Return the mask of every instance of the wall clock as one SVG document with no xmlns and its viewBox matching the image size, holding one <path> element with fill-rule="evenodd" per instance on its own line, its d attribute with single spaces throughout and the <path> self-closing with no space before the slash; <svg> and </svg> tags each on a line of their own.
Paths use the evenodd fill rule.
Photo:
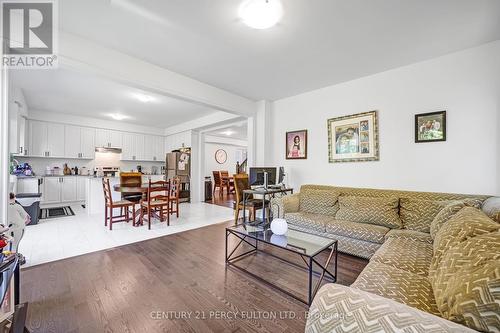
<svg viewBox="0 0 500 333">
<path fill-rule="evenodd" d="M 227 160 L 227 155 L 226 151 L 222 149 L 218 149 L 215 153 L 215 160 L 220 164 L 224 164 Z"/>
</svg>

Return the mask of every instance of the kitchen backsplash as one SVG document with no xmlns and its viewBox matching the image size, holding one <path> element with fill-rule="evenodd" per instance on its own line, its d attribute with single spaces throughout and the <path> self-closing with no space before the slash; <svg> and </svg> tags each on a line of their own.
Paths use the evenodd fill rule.
<svg viewBox="0 0 500 333">
<path fill-rule="evenodd" d="M 137 170 L 137 165 L 142 165 L 142 173 L 151 173 L 151 168 L 155 165 L 160 173 L 162 163 L 154 162 L 145 162 L 121 161 L 117 158 L 109 155 L 115 155 L 108 153 L 96 153 L 96 158 L 93 160 L 67 159 L 51 159 L 40 157 L 41 158 L 33 157 L 15 157 L 21 163 L 28 162 L 37 176 L 43 176 L 47 166 L 52 167 L 58 166 L 62 169 L 65 163 L 67 163 L 69 168 L 74 168 L 76 165 L 79 169 L 82 167 L 86 167 L 92 173 L 95 166 L 105 166 L 118 167 L 123 171 L 133 171 Z M 103 156 L 108 155 L 110 156 Z"/>
</svg>

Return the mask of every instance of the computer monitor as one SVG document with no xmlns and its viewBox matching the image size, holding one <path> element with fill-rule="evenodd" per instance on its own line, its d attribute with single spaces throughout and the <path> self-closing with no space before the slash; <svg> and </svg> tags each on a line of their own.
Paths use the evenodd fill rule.
<svg viewBox="0 0 500 333">
<path fill-rule="evenodd" d="M 249 170 L 249 182 L 251 186 L 261 186 L 265 185 L 264 182 L 264 173 L 267 172 L 268 174 L 268 185 L 275 185 L 276 183 L 276 167 L 250 167 Z"/>
</svg>

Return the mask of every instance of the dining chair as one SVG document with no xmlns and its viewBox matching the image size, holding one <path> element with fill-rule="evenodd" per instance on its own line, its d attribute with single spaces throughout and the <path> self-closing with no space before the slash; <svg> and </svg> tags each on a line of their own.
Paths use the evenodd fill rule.
<svg viewBox="0 0 500 333">
<path fill-rule="evenodd" d="M 229 176 L 229 172 L 226 170 L 221 170 L 220 172 L 221 184 L 222 188 L 226 188 L 227 194 L 228 194 L 234 191 L 234 179 Z"/>
<path fill-rule="evenodd" d="M 179 177 L 175 177 L 172 181 L 171 183 L 170 194 L 170 204 L 169 213 L 171 214 L 175 213 L 177 218 L 179 218 L 179 199 L 180 195 L 181 181 Z M 174 210 L 174 206 L 175 204 L 175 208 Z"/>
<path fill-rule="evenodd" d="M 213 195 L 214 196 L 217 189 L 218 187 L 219 191 L 219 196 L 223 196 L 222 182 L 221 178 L 220 171 L 212 171 L 214 180 Z"/>
<path fill-rule="evenodd" d="M 139 172 L 120 172 L 120 185 L 128 187 L 140 187 L 142 184 L 142 174 Z M 122 200 L 126 200 L 133 201 L 137 203 L 141 200 L 143 196 L 143 192 L 133 192 L 131 193 L 122 193 Z"/>
<path fill-rule="evenodd" d="M 169 227 L 170 220 L 169 207 L 170 197 L 169 193 L 170 189 L 170 181 L 160 181 L 152 182 L 149 179 L 149 183 L 146 198 L 141 199 L 140 205 L 141 207 L 140 220 L 141 224 L 144 220 L 144 212 L 147 215 L 148 229 L 151 229 L 151 220 L 153 216 L 159 218 L 161 222 L 164 222 L 165 212 L 166 214 L 167 224 Z"/>
<path fill-rule="evenodd" d="M 249 178 L 248 174 L 244 173 L 242 174 L 236 174 L 233 176 L 234 182 L 236 200 L 235 203 L 235 224 L 237 224 L 239 217 L 240 210 L 244 209 L 243 200 L 243 191 L 251 188 L 249 182 Z M 245 208 L 249 210 L 249 220 L 253 222 L 256 218 L 256 210 L 263 208 L 263 204 L 262 200 L 254 199 L 252 195 L 248 195 L 245 205 Z"/>
<path fill-rule="evenodd" d="M 111 189 L 108 178 L 103 178 L 102 181 L 105 203 L 105 226 L 107 226 L 109 219 L 109 229 L 112 230 L 112 224 L 118 222 L 127 222 L 132 219 L 134 227 L 135 225 L 135 216 L 136 218 L 135 209 L 135 203 L 127 200 L 113 201 Z M 113 209 L 120 209 L 120 215 L 114 216 Z M 130 214 L 129 210 L 130 206 L 132 209 L 132 218 L 130 218 Z"/>
</svg>

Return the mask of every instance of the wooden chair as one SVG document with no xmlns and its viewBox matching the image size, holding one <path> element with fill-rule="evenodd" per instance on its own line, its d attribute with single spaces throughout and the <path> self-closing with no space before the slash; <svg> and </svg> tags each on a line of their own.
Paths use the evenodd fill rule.
<svg viewBox="0 0 500 333">
<path fill-rule="evenodd" d="M 244 206 L 243 203 L 243 191 L 251 188 L 249 182 L 249 178 L 248 174 L 235 174 L 233 177 L 234 181 L 235 191 L 236 196 L 235 207 L 235 224 L 237 224 L 239 216 L 240 210 L 242 210 Z M 256 210 L 263 208 L 263 204 L 262 200 L 255 199 L 251 196 L 247 196 L 246 209 L 248 209 L 250 214 L 248 219 L 252 221 L 256 219 Z"/>
<path fill-rule="evenodd" d="M 227 192 L 228 196 L 229 194 L 229 193 L 234 191 L 234 179 L 231 179 L 229 175 L 229 172 L 225 170 L 221 170 L 220 173 L 221 183 L 223 188 L 226 188 Z"/>
<path fill-rule="evenodd" d="M 142 184 L 142 174 L 138 172 L 120 172 L 120 186 L 140 187 Z M 135 193 L 122 193 L 122 200 L 126 200 L 133 201 L 139 203 L 143 196 L 141 192 Z"/>
<path fill-rule="evenodd" d="M 223 192 L 222 181 L 220 173 L 220 171 L 212 171 L 214 180 L 213 195 L 214 197 L 217 187 L 219 190 L 219 196 L 223 196 Z"/>
<path fill-rule="evenodd" d="M 170 189 L 170 181 L 162 181 L 152 182 L 149 179 L 149 184 L 146 199 L 142 199 L 140 203 L 141 207 L 140 219 L 141 223 L 144 221 L 144 213 L 146 212 L 148 224 L 148 229 L 151 229 L 151 220 L 154 215 L 159 218 L 162 223 L 164 220 L 164 213 L 166 213 L 167 225 L 169 225 L 170 220 L 169 207 L 170 197 L 169 193 Z M 156 195 L 155 193 L 161 193 Z"/>
<path fill-rule="evenodd" d="M 175 177 L 171 183 L 170 194 L 170 204 L 169 213 L 171 214 L 175 213 L 177 218 L 179 218 L 179 199 L 180 195 L 181 181 L 179 177 Z M 175 204 L 175 208 L 174 210 L 174 206 Z"/>
<path fill-rule="evenodd" d="M 118 222 L 128 222 L 132 219 L 134 227 L 135 225 L 135 216 L 136 218 L 135 209 L 135 203 L 127 200 L 113 201 L 112 194 L 108 178 L 103 178 L 102 181 L 103 188 L 105 201 L 105 226 L 107 226 L 109 219 L 109 229 L 112 230 L 112 224 Z M 113 211 L 115 208 L 120 209 L 120 215 L 116 216 L 113 216 Z M 132 217 L 130 219 L 130 214 L 129 210 L 130 206 L 132 209 Z M 125 212 L 122 211 L 125 210 Z"/>
</svg>

